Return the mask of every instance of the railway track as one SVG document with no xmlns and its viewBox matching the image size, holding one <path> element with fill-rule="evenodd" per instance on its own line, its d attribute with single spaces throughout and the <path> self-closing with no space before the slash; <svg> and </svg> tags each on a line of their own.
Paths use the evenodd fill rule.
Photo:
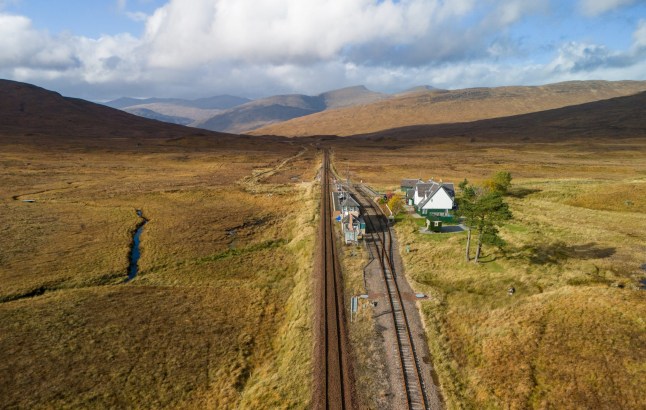
<svg viewBox="0 0 646 410">
<path fill-rule="evenodd" d="M 318 379 L 315 383 L 321 383 L 314 390 L 315 395 L 314 402 L 315 407 L 321 409 L 353 409 L 351 378 L 351 371 L 349 359 L 347 334 L 343 298 L 343 284 L 339 262 L 336 254 L 331 207 L 332 205 L 330 183 L 329 156 L 325 150 L 321 178 L 322 193 L 321 200 L 321 228 L 319 234 L 319 242 L 321 259 L 320 290 L 319 311 L 323 315 L 318 337 L 319 342 L 317 363 L 320 373 Z"/>
<path fill-rule="evenodd" d="M 428 409 L 429 405 L 419 360 L 410 328 L 408 318 L 397 280 L 393 262 L 392 235 L 386 217 L 378 206 L 373 202 L 374 192 L 360 185 L 357 190 L 357 198 L 364 210 L 364 216 L 368 229 L 366 233 L 371 239 L 369 246 L 373 247 L 381 269 L 386 286 L 393 324 L 396 333 L 401 370 L 401 377 L 405 394 L 406 405 L 410 409 Z"/>
</svg>

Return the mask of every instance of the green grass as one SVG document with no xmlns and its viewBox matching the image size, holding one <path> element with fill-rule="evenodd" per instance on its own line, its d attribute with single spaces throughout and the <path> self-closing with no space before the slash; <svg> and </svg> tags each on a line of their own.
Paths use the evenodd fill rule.
<svg viewBox="0 0 646 410">
<path fill-rule="evenodd" d="M 504 272 L 504 267 L 499 263 L 495 261 L 489 261 L 483 260 L 485 261 L 482 261 L 483 266 L 488 269 L 488 270 L 496 273 L 500 273 Z"/>
<path fill-rule="evenodd" d="M 524 233 L 528 231 L 528 228 L 524 226 L 516 224 L 506 224 L 505 227 L 506 230 L 513 233 Z"/>
<path fill-rule="evenodd" d="M 455 233 L 423 233 L 419 232 L 420 227 L 425 227 L 425 223 L 420 224 L 420 221 L 425 222 L 425 220 L 408 216 L 406 216 L 403 220 L 394 224 L 400 229 L 405 230 L 416 238 L 417 241 L 424 242 L 443 242 L 454 236 L 461 236 L 466 234 L 461 232 Z"/>
</svg>

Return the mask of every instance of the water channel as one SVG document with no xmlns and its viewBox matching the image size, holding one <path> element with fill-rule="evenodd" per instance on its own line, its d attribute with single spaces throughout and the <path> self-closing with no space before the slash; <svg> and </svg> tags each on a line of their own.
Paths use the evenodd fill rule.
<svg viewBox="0 0 646 410">
<path fill-rule="evenodd" d="M 140 257 L 140 237 L 144 227 L 148 221 L 143 215 L 143 210 L 136 210 L 137 216 L 142 219 L 137 226 L 135 231 L 133 235 L 132 246 L 129 255 L 128 278 L 124 281 L 128 282 L 131 280 L 137 275 L 138 271 L 138 261 Z"/>
</svg>

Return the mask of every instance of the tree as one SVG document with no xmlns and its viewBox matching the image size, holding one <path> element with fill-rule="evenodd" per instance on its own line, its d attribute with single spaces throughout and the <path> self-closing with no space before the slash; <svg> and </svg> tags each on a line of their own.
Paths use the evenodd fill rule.
<svg viewBox="0 0 646 410">
<path fill-rule="evenodd" d="M 470 249 L 472 230 L 476 231 L 478 239 L 474 261 L 477 263 L 480 257 L 483 244 L 488 244 L 500 247 L 504 246 L 504 241 L 498 234 L 498 226 L 500 226 L 512 216 L 508 206 L 504 201 L 501 193 L 485 188 L 481 188 L 470 185 L 466 179 L 458 186 L 462 189 L 462 194 L 458 201 L 458 210 L 457 214 L 464 219 L 464 223 L 468 229 L 468 233 L 466 249 L 466 260 L 470 262 Z"/>
<path fill-rule="evenodd" d="M 474 261 L 477 263 L 480 257 L 483 244 L 487 244 L 494 245 L 500 248 L 505 244 L 503 239 L 498 234 L 498 227 L 502 225 L 505 221 L 511 219 L 512 215 L 507 204 L 505 203 L 501 194 L 497 192 L 489 191 L 485 191 L 475 200 L 475 216 L 476 228 L 478 235 L 478 242 Z"/>
<path fill-rule="evenodd" d="M 401 196 L 397 194 L 391 196 L 387 203 L 393 215 L 396 215 L 400 213 L 404 208 L 404 202 Z"/>
<path fill-rule="evenodd" d="M 457 201 L 458 205 L 456 212 L 456 216 L 464 218 L 464 225 L 468 228 L 466 248 L 465 254 L 466 254 L 466 262 L 470 261 L 470 248 L 472 231 L 471 227 L 476 225 L 475 220 L 476 213 L 475 210 L 475 204 L 476 192 L 474 187 L 469 184 L 466 178 L 459 185 L 462 195 Z"/>
<path fill-rule="evenodd" d="M 511 173 L 507 171 L 498 171 L 487 180 L 485 181 L 484 186 L 491 191 L 504 195 L 508 192 L 511 186 L 511 182 L 512 178 Z"/>
</svg>

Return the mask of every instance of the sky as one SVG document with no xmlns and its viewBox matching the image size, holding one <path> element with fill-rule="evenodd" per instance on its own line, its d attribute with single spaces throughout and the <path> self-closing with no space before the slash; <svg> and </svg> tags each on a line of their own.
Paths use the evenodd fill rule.
<svg viewBox="0 0 646 410">
<path fill-rule="evenodd" d="M 398 92 L 421 84 L 450 89 L 512 85 L 534 85 L 573 80 L 646 80 L 646 0 L 188 0 L 0 0 L 0 78 L 27 82 L 71 96 L 102 102 L 123 96 L 197 98 L 225 94 L 254 98 L 284 93 L 314 94 L 360 84 L 379 92 Z"/>
</svg>

